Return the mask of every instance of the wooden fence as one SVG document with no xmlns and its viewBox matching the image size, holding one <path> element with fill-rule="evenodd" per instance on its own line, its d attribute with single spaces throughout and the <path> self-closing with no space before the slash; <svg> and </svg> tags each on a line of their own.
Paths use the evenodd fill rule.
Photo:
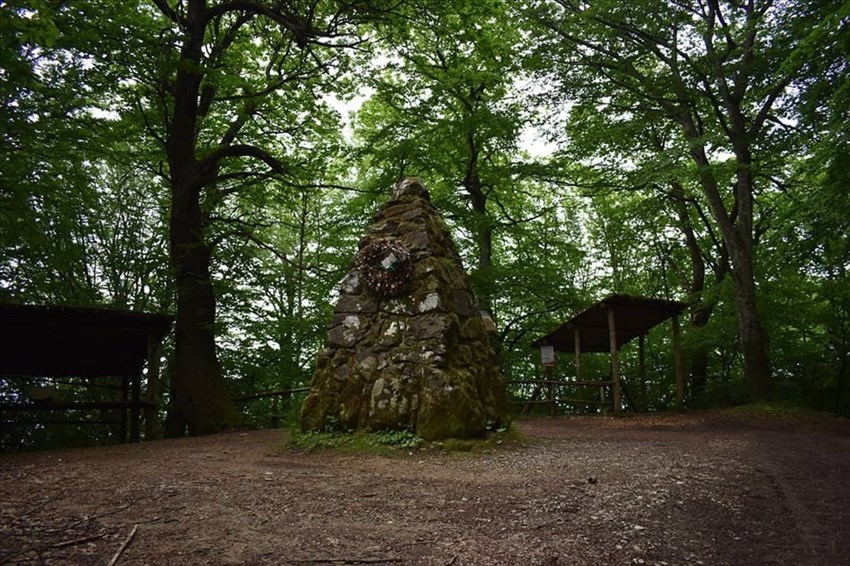
<svg viewBox="0 0 850 566">
<path fill-rule="evenodd" d="M 280 419 L 285 416 L 282 412 L 283 401 L 293 396 L 298 393 L 304 393 L 310 390 L 309 386 L 263 392 L 235 398 L 233 402 L 240 403 L 247 403 L 258 400 L 272 398 L 272 409 L 270 417 L 271 428 L 275 428 L 279 427 Z"/>
<path fill-rule="evenodd" d="M 527 416 L 535 405 L 547 405 L 549 416 L 555 417 L 558 404 L 591 405 L 599 407 L 604 414 L 612 407 L 609 395 L 605 392 L 614 385 L 612 380 L 600 380 L 596 381 L 576 380 L 537 379 L 533 380 L 523 380 L 511 381 L 510 385 L 535 385 L 530 399 L 510 401 L 511 405 L 520 406 L 519 416 Z M 558 396 L 555 390 L 559 388 L 582 388 L 586 387 L 593 388 L 598 388 L 598 397 L 594 399 Z"/>
</svg>

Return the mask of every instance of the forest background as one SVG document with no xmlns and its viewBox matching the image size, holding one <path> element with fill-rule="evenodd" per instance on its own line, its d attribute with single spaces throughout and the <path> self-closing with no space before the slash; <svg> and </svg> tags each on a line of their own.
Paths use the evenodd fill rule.
<svg viewBox="0 0 850 566">
<path fill-rule="evenodd" d="M 264 421 L 272 408 L 264 402 L 238 407 L 232 399 L 259 392 L 308 385 L 339 285 L 369 219 L 399 177 L 421 176 L 454 235 L 480 304 L 497 322 L 495 341 L 507 380 L 529 379 L 542 372 L 530 342 L 610 292 L 688 301 L 683 337 L 689 407 L 775 399 L 846 415 L 850 413 L 847 379 L 850 342 L 850 2 L 834 0 L 643 0 L 637 1 L 501 0 L 161 0 L 121 2 L 32 0 L 0 2 L 0 113 L 0 302 L 94 306 L 176 314 L 175 329 L 162 348 L 160 404 L 165 435 L 198 434 Z M 648 338 L 649 391 L 640 410 L 662 410 L 673 398 L 675 386 L 669 332 L 652 332 Z M 636 353 L 626 348 L 621 363 L 626 384 L 635 383 Z M 585 360 L 588 373 L 607 374 L 607 358 Z M 563 360 L 554 374 L 571 377 L 572 365 Z M 7 379 L 4 396 L 19 395 Z"/>
</svg>

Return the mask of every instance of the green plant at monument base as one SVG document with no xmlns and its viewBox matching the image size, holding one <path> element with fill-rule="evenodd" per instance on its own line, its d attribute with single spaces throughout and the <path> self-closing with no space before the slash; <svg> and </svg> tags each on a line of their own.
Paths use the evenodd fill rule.
<svg viewBox="0 0 850 566">
<path fill-rule="evenodd" d="M 502 428 L 488 432 L 485 437 L 477 439 L 456 439 L 452 438 L 430 442 L 426 441 L 410 430 L 388 430 L 368 432 L 362 431 L 344 431 L 330 423 L 321 431 L 301 431 L 296 427 L 292 428 L 283 448 L 289 450 L 313 451 L 318 450 L 332 450 L 344 453 L 361 453 L 385 455 L 419 452 L 474 452 L 528 445 L 528 438 L 515 427 Z"/>
<path fill-rule="evenodd" d="M 321 431 L 314 431 L 302 432 L 294 428 L 284 444 L 284 449 L 305 451 L 310 452 L 316 450 L 332 450 L 344 453 L 364 453 L 388 455 L 402 451 L 419 449 L 424 441 L 410 432 L 403 436 L 397 431 L 385 431 L 374 433 L 358 431 L 350 432 L 335 431 L 331 432 Z"/>
<path fill-rule="evenodd" d="M 381 445 L 394 446 L 406 449 L 418 449 L 424 444 L 424 440 L 420 437 L 416 436 L 415 433 L 409 430 L 400 430 L 396 431 L 386 431 L 375 433 L 376 441 Z"/>
</svg>

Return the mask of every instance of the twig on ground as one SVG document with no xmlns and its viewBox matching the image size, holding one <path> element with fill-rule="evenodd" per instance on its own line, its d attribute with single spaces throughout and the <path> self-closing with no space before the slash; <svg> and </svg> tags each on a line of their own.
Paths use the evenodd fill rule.
<svg viewBox="0 0 850 566">
<path fill-rule="evenodd" d="M 155 517 L 151 519 L 141 520 L 136 522 L 136 524 L 143 524 L 156 523 L 160 522 L 165 523 L 177 522 L 178 520 L 174 518 L 159 517 Z"/>
<path fill-rule="evenodd" d="M 96 515 L 90 516 L 85 516 L 65 528 L 72 529 L 82 523 L 86 522 L 90 522 L 97 519 L 107 516 L 116 514 L 121 512 L 127 509 L 139 501 L 141 498 L 131 501 L 123 506 L 118 508 L 114 510 L 104 512 Z"/>
<path fill-rule="evenodd" d="M 11 521 L 10 526 L 15 524 L 21 519 L 27 516 L 40 510 L 50 503 L 58 499 L 65 494 L 66 490 L 67 489 L 63 488 L 56 494 L 50 497 L 36 505 L 30 509 L 22 513 L 16 517 Z"/>
<path fill-rule="evenodd" d="M 0 564 L 5 564 L 10 563 L 14 559 L 32 552 L 34 552 L 41 556 L 41 552 L 45 550 L 63 548 L 80 544 L 103 538 L 106 534 L 98 534 L 59 542 L 42 546 L 30 546 L 8 555 L 0 557 Z"/>
<path fill-rule="evenodd" d="M 72 546 L 99 539 L 104 537 L 106 534 L 100 534 L 96 535 L 92 535 L 75 539 L 68 540 L 52 544 L 44 548 L 62 548 Z"/>
<path fill-rule="evenodd" d="M 108 564 L 108 566 L 113 566 L 117 563 L 121 556 L 127 548 L 132 541 L 138 529 L 139 524 L 135 524 L 126 538 L 118 550 L 112 558 Z"/>
</svg>

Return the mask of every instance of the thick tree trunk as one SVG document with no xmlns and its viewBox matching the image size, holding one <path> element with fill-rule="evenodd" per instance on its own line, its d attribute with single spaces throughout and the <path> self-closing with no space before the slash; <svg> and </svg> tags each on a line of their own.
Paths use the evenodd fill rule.
<svg viewBox="0 0 850 566">
<path fill-rule="evenodd" d="M 730 258 L 733 263 L 733 277 L 735 284 L 735 296 L 739 317 L 738 322 L 744 360 L 744 370 L 748 380 L 750 398 L 754 400 L 767 399 L 771 394 L 771 380 L 767 335 L 762 326 L 758 310 L 754 269 L 755 259 L 754 232 L 754 200 L 753 161 L 749 143 L 746 121 L 737 102 L 730 100 L 727 104 L 731 125 L 730 137 L 733 143 L 736 160 L 736 175 L 735 192 L 738 205 L 738 220 L 735 226 L 734 246 L 730 249 Z"/>
<path fill-rule="evenodd" d="M 479 292 L 477 298 L 481 307 L 492 314 L 492 250 L 493 228 L 487 213 L 487 195 L 484 190 L 480 179 L 474 171 L 478 155 L 473 152 L 476 159 L 470 161 L 469 170 L 463 181 L 463 186 L 470 196 L 474 217 L 478 260 L 477 267 L 479 282 Z"/>
<path fill-rule="evenodd" d="M 199 202 L 203 186 L 215 181 L 214 172 L 202 171 L 195 152 L 199 111 L 199 94 L 202 75 L 202 47 L 205 31 L 205 1 L 191 0 L 188 6 L 187 31 L 181 51 L 181 65 L 178 69 L 174 87 L 174 112 L 168 133 L 167 148 L 171 185 L 170 251 L 175 274 L 177 293 L 177 312 L 175 324 L 175 369 L 172 387 L 177 418 L 170 419 L 172 423 L 181 423 L 178 427 L 170 427 L 169 434 L 176 434 L 185 422 L 192 435 L 213 433 L 236 425 L 237 415 L 230 399 L 216 354 L 215 335 L 215 301 L 210 270 L 211 252 L 204 239 L 204 216 Z"/>
<path fill-rule="evenodd" d="M 737 222 L 733 221 L 722 199 L 717 182 L 698 131 L 687 112 L 680 114 L 680 121 L 691 144 L 691 155 L 698 169 L 700 184 L 720 229 L 725 247 L 729 255 L 734 287 L 737 320 L 744 364 L 744 375 L 751 400 L 763 399 L 769 396 L 771 385 L 767 338 L 762 328 L 757 306 L 754 272 L 754 250 L 752 234 L 752 188 L 741 184 L 741 171 L 748 170 L 750 163 L 739 164 L 739 184 L 736 188 L 736 200 L 739 208 Z"/>
<path fill-rule="evenodd" d="M 748 254 L 736 246 L 730 249 L 738 326 L 744 364 L 744 371 L 751 400 L 764 400 L 770 395 L 771 385 L 767 338 L 761 324 L 757 308 L 756 289 L 754 278 L 752 254 Z"/>
<path fill-rule="evenodd" d="M 175 269 L 177 293 L 177 313 L 175 327 L 175 370 L 173 388 L 176 408 L 192 435 L 213 433 L 235 426 L 237 415 L 230 399 L 216 353 L 214 322 L 216 308 L 210 271 L 211 251 L 204 241 L 201 209 L 195 191 L 176 186 L 172 189 L 173 199 L 170 229 L 171 257 Z"/>
</svg>

